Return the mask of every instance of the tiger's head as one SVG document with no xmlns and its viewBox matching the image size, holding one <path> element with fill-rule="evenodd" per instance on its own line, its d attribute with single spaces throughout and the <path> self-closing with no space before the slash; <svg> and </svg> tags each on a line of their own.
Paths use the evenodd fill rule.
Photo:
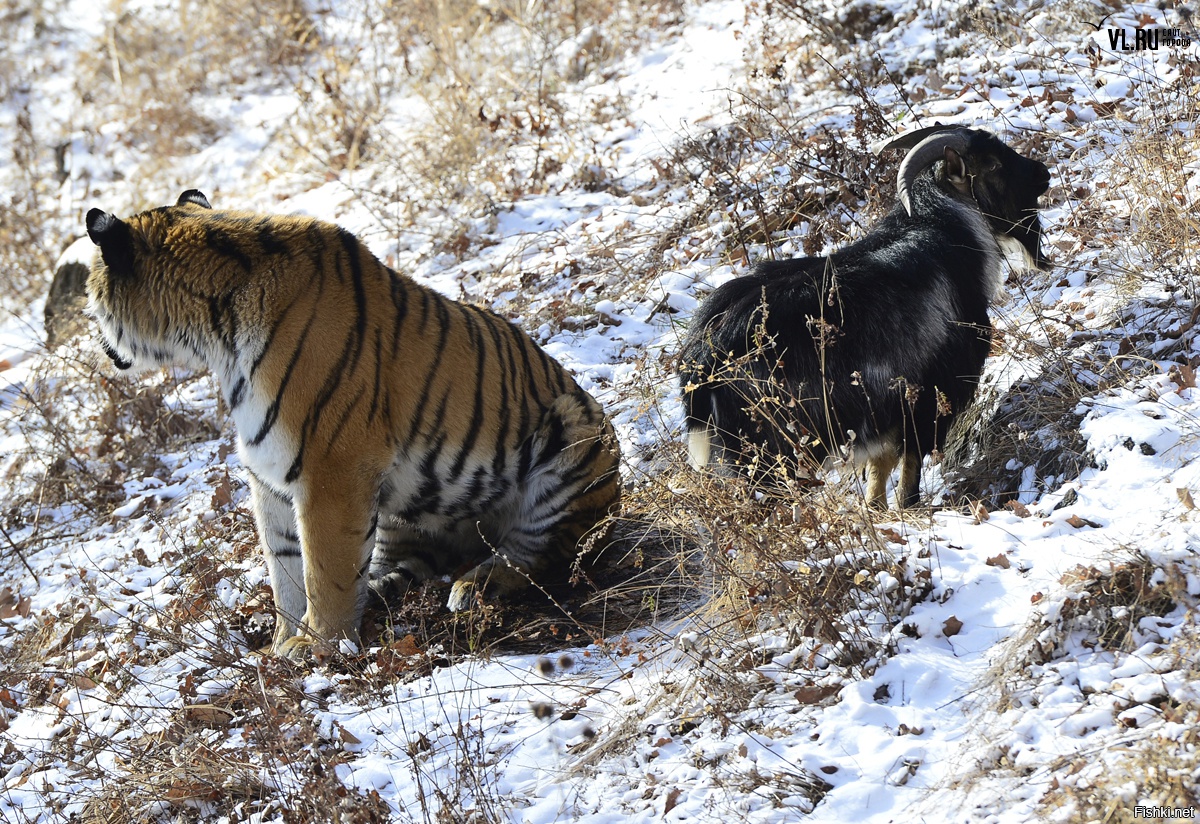
<svg viewBox="0 0 1200 824">
<path fill-rule="evenodd" d="M 120 370 L 142 371 L 169 364 L 199 367 L 206 366 L 200 342 L 189 339 L 188 307 L 180 303 L 180 286 L 188 279 L 191 263 L 174 251 L 182 219 L 212 207 L 201 191 L 187 190 L 174 205 L 146 211 L 124 220 L 94 207 L 86 215 L 87 234 L 97 247 L 87 282 L 88 312 L 98 323 L 104 352 Z M 195 294 L 195 287 L 186 291 Z"/>
</svg>

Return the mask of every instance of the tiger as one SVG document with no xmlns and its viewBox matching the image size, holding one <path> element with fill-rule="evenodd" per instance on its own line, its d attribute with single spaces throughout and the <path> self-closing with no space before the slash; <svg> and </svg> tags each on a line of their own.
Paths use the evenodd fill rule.
<svg viewBox="0 0 1200 824">
<path fill-rule="evenodd" d="M 97 208 L 86 213 L 86 232 L 97 248 L 87 281 L 88 312 L 98 325 L 100 346 L 118 370 L 135 372 L 171 365 L 211 370 L 232 420 L 278 617 L 270 651 L 292 659 L 311 654 L 315 644 L 357 643 L 367 596 L 397 597 L 437 576 L 468 570 L 453 581 L 446 606 L 458 612 L 485 598 L 503 597 L 568 570 L 585 548 L 603 540 L 620 503 L 619 449 L 614 429 L 599 403 L 521 329 L 487 309 L 450 299 L 381 263 L 352 232 L 315 218 L 216 210 L 201 192 L 188 189 L 174 205 L 148 210 L 123 220 Z"/>
</svg>

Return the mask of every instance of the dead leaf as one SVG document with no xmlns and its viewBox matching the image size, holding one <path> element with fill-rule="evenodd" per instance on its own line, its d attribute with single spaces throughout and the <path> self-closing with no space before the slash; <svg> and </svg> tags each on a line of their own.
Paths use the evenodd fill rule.
<svg viewBox="0 0 1200 824">
<path fill-rule="evenodd" d="M 959 634 L 964 624 L 953 615 L 943 623 L 942 631 L 943 636 L 948 638 Z"/>
<path fill-rule="evenodd" d="M 1195 504 L 1189 489 L 1187 488 L 1177 488 L 1176 493 L 1179 499 L 1186 509 L 1191 510 L 1196 509 Z"/>
<path fill-rule="evenodd" d="M 10 587 L 5 587 L 0 593 L 0 619 L 10 619 L 16 617 L 28 617 L 31 606 L 31 600 L 26 596 L 17 596 Z"/>
<path fill-rule="evenodd" d="M 816 704 L 828 697 L 837 694 L 841 688 L 836 686 L 822 686 L 810 685 L 798 688 L 793 694 L 797 701 L 802 704 L 809 705 Z"/>
<path fill-rule="evenodd" d="M 1019 501 L 1014 499 L 1007 502 L 1006 501 L 1005 508 L 1011 511 L 1019 517 L 1026 518 L 1031 514 L 1027 507 Z"/>
<path fill-rule="evenodd" d="M 399 654 L 406 656 L 414 656 L 422 653 L 416 642 L 414 635 L 410 633 L 406 635 L 392 645 L 392 649 Z"/>
<path fill-rule="evenodd" d="M 664 806 L 663 814 L 664 816 L 677 805 L 679 797 L 682 792 L 680 788 L 673 788 L 667 795 Z"/>
<path fill-rule="evenodd" d="M 1117 99 L 1119 100 L 1109 102 L 1087 101 L 1084 104 L 1091 106 L 1099 117 L 1111 116 L 1116 110 L 1118 103 L 1123 102 L 1124 98 Z"/>
<path fill-rule="evenodd" d="M 57 652 L 63 651 L 80 638 L 84 636 L 100 623 L 92 614 L 87 613 L 74 623 L 66 632 L 61 639 L 52 649 Z"/>
<path fill-rule="evenodd" d="M 206 703 L 197 703 L 183 706 L 183 711 L 185 718 L 195 723 L 210 727 L 225 727 L 233 720 L 234 715 L 232 711 L 226 708 Z"/>
<path fill-rule="evenodd" d="M 985 561 L 986 565 L 996 567 L 1003 569 L 1008 569 L 1011 567 L 1011 563 L 1007 557 L 1007 556 L 1002 553 L 989 558 Z"/>
<path fill-rule="evenodd" d="M 343 743 L 353 745 L 358 745 L 362 743 L 360 739 L 344 727 L 339 726 L 338 731 L 340 739 Z"/>
<path fill-rule="evenodd" d="M 970 511 L 975 523 L 978 524 L 988 520 L 990 516 L 987 507 L 983 501 L 975 501 L 970 503 Z"/>
<path fill-rule="evenodd" d="M 1196 387 L 1196 373 L 1194 369 L 1187 364 L 1173 364 L 1168 371 L 1168 378 L 1177 385 L 1177 392 L 1181 392 L 1185 389 Z"/>
<path fill-rule="evenodd" d="M 233 502 L 232 489 L 228 475 L 217 480 L 214 485 L 211 500 L 211 508 L 214 510 L 222 510 L 228 508 Z"/>
<path fill-rule="evenodd" d="M 217 792 L 215 788 L 197 780 L 175 779 L 165 793 L 165 799 L 170 803 L 177 806 L 182 804 L 199 800 L 208 800 L 216 797 Z"/>
<path fill-rule="evenodd" d="M 888 527 L 880 530 L 880 534 L 889 542 L 907 546 L 908 541 L 893 528 Z"/>
<path fill-rule="evenodd" d="M 1073 514 L 1066 519 L 1066 522 L 1074 528 L 1079 529 L 1085 526 L 1093 528 L 1102 528 L 1099 523 L 1080 517 L 1079 515 Z"/>
</svg>

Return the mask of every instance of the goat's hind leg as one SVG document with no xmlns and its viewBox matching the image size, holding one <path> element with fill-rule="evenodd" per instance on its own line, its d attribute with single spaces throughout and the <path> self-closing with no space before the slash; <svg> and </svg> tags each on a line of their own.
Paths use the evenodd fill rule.
<svg viewBox="0 0 1200 824">
<path fill-rule="evenodd" d="M 919 501 L 919 494 L 920 474 L 923 457 L 919 451 L 910 448 L 904 454 L 901 460 L 900 473 L 896 493 L 896 503 L 898 509 L 914 507 Z"/>
<path fill-rule="evenodd" d="M 887 510 L 887 481 L 899 461 L 899 455 L 891 447 L 885 449 L 878 455 L 868 459 L 866 470 L 866 498 L 868 505 L 881 510 Z"/>
<path fill-rule="evenodd" d="M 900 456 L 889 448 L 881 455 L 869 460 L 866 471 L 866 498 L 869 505 L 882 510 L 887 510 L 887 500 L 886 491 L 888 479 L 896 466 L 900 464 L 900 473 L 895 492 L 897 509 L 903 509 L 915 506 L 919 501 L 919 488 L 922 457 L 920 453 L 913 450 L 907 450 Z"/>
</svg>

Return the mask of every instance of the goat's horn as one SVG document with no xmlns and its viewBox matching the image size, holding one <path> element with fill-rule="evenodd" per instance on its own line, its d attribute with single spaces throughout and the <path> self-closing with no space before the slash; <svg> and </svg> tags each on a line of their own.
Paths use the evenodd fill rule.
<svg viewBox="0 0 1200 824">
<path fill-rule="evenodd" d="M 897 196 L 910 216 L 912 211 L 909 193 L 917 175 L 937 160 L 942 159 L 946 148 L 952 148 L 961 154 L 966 154 L 969 138 L 966 130 L 959 129 L 954 131 L 933 134 L 920 142 L 906 155 L 899 168 L 897 175 Z"/>
<path fill-rule="evenodd" d="M 906 150 L 910 149 L 932 134 L 947 132 L 962 128 L 961 126 L 950 124 L 944 124 L 939 121 L 930 126 L 923 127 L 873 143 L 870 147 L 871 152 L 877 156 L 888 150 Z"/>
</svg>

